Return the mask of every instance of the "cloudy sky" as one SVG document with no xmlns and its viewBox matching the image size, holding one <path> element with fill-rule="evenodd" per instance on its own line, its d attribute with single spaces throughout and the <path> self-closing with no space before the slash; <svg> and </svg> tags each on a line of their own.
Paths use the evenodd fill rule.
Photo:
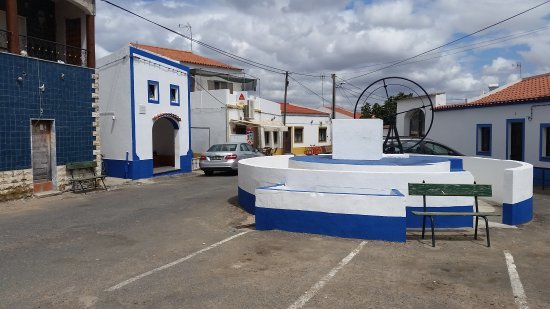
<svg viewBox="0 0 550 309">
<path fill-rule="evenodd" d="M 323 96 L 328 103 L 331 99 L 331 74 L 337 74 L 338 82 L 347 81 L 338 90 L 337 103 L 345 107 L 354 105 L 358 92 L 380 77 L 400 76 L 412 79 L 427 88 L 428 92 L 447 92 L 448 103 L 458 103 L 481 94 L 489 84 L 497 83 L 501 85 L 520 79 L 520 64 L 522 77 L 550 72 L 550 3 L 457 43 L 390 68 L 379 70 L 394 62 L 411 57 L 502 20 L 543 2 L 543 0 L 415 0 L 353 1 L 339 0 L 112 0 L 110 1 L 188 35 L 188 30 L 177 25 L 189 23 L 192 28 L 193 38 L 248 59 L 284 70 L 312 75 L 308 76 L 293 74 L 289 87 L 288 101 L 306 105 L 321 106 Z M 98 57 L 105 56 L 131 42 L 136 42 L 186 50 L 190 49 L 189 41 L 109 5 L 101 0 L 97 0 L 96 35 Z M 276 101 L 283 101 L 284 75 L 266 71 L 237 61 L 193 43 L 193 52 L 245 69 L 246 73 L 260 78 L 260 96 Z"/>
</svg>

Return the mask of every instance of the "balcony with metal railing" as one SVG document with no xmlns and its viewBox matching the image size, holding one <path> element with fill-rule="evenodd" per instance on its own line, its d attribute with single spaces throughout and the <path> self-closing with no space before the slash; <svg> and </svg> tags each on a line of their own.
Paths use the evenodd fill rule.
<svg viewBox="0 0 550 309">
<path fill-rule="evenodd" d="M 71 46 L 30 36 L 19 35 L 19 49 L 22 55 L 24 55 L 45 60 L 80 66 L 86 66 L 87 62 L 87 50 L 79 47 Z M 8 47 L 10 36 L 8 31 L 0 30 L 0 51 L 8 51 Z"/>
</svg>

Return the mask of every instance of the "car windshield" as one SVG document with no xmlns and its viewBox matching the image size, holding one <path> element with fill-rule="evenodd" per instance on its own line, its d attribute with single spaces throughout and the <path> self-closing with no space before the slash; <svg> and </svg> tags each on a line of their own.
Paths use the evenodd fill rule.
<svg viewBox="0 0 550 309">
<path fill-rule="evenodd" d="M 208 152 L 212 152 L 229 151 L 235 151 L 237 147 L 237 144 L 217 144 L 212 146 L 206 151 Z"/>
</svg>

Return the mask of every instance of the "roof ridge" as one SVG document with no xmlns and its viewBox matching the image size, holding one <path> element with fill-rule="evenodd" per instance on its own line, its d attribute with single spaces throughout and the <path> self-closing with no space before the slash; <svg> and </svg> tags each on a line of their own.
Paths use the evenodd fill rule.
<svg viewBox="0 0 550 309">
<path fill-rule="evenodd" d="M 205 57 L 194 53 L 190 51 L 182 50 L 178 49 L 170 48 L 159 46 L 147 44 L 135 43 L 129 43 L 135 46 L 144 46 L 157 48 L 161 49 L 174 51 L 187 53 L 195 55 L 201 57 Z M 213 60 L 215 59 L 210 59 Z"/>
</svg>

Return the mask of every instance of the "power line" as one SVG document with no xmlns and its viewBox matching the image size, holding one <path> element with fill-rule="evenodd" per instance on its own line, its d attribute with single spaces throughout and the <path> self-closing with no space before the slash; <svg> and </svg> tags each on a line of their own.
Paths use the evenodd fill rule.
<svg viewBox="0 0 550 309">
<path fill-rule="evenodd" d="M 516 33 L 481 41 L 474 43 L 466 45 L 459 46 L 452 48 L 439 52 L 439 56 L 428 58 L 423 59 L 415 62 L 405 63 L 395 66 L 401 66 L 435 59 L 453 55 L 470 51 L 476 49 L 489 46 L 516 39 L 536 33 L 546 29 L 550 28 L 550 26 L 545 26 L 538 28 Z M 368 65 L 363 67 L 364 68 L 395 63 L 397 61 L 392 61 L 388 62 Z M 343 72 L 356 73 L 363 72 L 366 70 L 357 70 L 353 71 L 341 71 Z M 455 53 L 445 54 L 453 50 L 461 50 Z M 357 87 L 348 82 L 351 85 L 359 89 L 359 87 Z M 339 78 L 343 81 L 345 79 Z M 473 48 L 466 48 L 471 47 Z"/>
<path fill-rule="evenodd" d="M 136 13 L 112 2 L 107 0 L 100 0 L 106 3 L 117 8 L 157 26 L 168 31 L 177 35 L 185 38 L 201 46 L 205 47 L 221 54 L 227 57 L 261 69 L 275 73 L 284 74 L 287 70 L 282 69 L 248 59 L 226 51 L 203 42 L 195 39 L 193 39 L 186 35 L 161 24 Z M 288 72 L 293 74 L 314 77 L 320 76 L 311 74 L 296 72 Z"/>
<path fill-rule="evenodd" d="M 306 89 L 313 94 L 320 98 L 321 98 L 322 102 L 329 102 L 326 100 L 320 95 L 306 86 L 296 79 L 290 75 L 289 76 L 289 77 L 300 85 L 304 88 Z"/>
<path fill-rule="evenodd" d="M 349 78 L 344 81 L 346 81 L 362 77 L 380 71 L 390 68 L 407 61 L 417 58 L 421 56 L 442 48 L 453 44 L 459 41 L 472 36 L 476 34 L 496 26 L 503 23 L 516 17 L 524 14 L 541 6 L 550 2 L 549 0 L 542 3 L 532 7 L 514 15 L 504 19 L 485 27 L 446 43 L 431 49 L 410 57 L 397 61 L 391 64 L 364 74 Z"/>
</svg>

